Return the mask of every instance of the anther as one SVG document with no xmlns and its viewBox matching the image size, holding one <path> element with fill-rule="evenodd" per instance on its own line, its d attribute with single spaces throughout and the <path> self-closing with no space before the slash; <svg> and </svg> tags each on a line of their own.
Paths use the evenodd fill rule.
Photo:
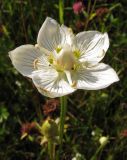
<svg viewBox="0 0 127 160">
<path fill-rule="evenodd" d="M 33 62 L 34 69 L 38 69 L 37 65 L 38 61 L 38 59 L 35 59 Z"/>
<path fill-rule="evenodd" d="M 75 82 L 74 80 L 71 86 L 71 87 L 75 88 L 77 84 L 76 80 Z"/>
</svg>

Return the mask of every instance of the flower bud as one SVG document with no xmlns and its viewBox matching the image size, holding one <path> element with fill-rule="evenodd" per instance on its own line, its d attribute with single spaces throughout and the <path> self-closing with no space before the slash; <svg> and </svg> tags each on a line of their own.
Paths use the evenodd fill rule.
<svg viewBox="0 0 127 160">
<path fill-rule="evenodd" d="M 52 140 L 56 139 L 56 138 L 58 135 L 58 127 L 54 120 L 50 119 L 47 119 L 42 125 L 42 126 L 41 130 L 43 135 L 44 135 L 44 138 L 45 136 L 47 140 Z"/>
<path fill-rule="evenodd" d="M 101 17 L 105 14 L 109 12 L 109 9 L 105 7 L 100 7 L 102 8 L 98 8 L 96 11 L 96 15 L 99 17 Z"/>
<path fill-rule="evenodd" d="M 80 2 L 75 2 L 73 5 L 73 10 L 75 14 L 77 14 L 81 13 L 84 9 L 84 7 L 83 2 L 79 1 Z"/>
<path fill-rule="evenodd" d="M 103 136 L 101 137 L 100 137 L 99 141 L 101 145 L 103 145 L 107 144 L 108 140 L 108 137 Z"/>
</svg>

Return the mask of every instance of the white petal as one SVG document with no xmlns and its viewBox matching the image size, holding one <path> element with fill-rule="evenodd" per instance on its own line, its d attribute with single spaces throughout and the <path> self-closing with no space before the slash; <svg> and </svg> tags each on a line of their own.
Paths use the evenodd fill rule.
<svg viewBox="0 0 127 160">
<path fill-rule="evenodd" d="M 119 81 L 119 79 L 116 73 L 113 68 L 112 68 L 108 65 L 101 63 L 99 63 L 99 64 L 93 67 L 85 69 L 82 68 L 77 71 L 77 75 L 75 75 L 74 80 L 78 81 L 77 82 L 77 84 L 76 88 L 78 89 L 95 90 L 102 89 L 107 87 L 113 83 Z"/>
<path fill-rule="evenodd" d="M 109 46 L 109 39 L 107 33 L 105 33 L 103 34 L 97 31 L 85 31 L 87 32 L 82 32 L 76 35 L 76 41 L 77 47 L 80 51 L 81 52 L 80 61 L 84 62 L 88 61 L 87 62 L 95 64 L 102 60 L 105 55 L 106 52 Z"/>
<path fill-rule="evenodd" d="M 68 81 L 71 86 L 72 86 L 73 82 L 72 83 L 71 72 L 67 70 L 65 71 L 64 71 L 66 75 Z"/>
<path fill-rule="evenodd" d="M 75 91 L 76 90 L 72 88 L 68 83 L 66 77 L 64 73 L 57 72 L 56 70 L 52 69 L 48 68 L 50 69 L 43 69 L 39 71 L 34 72 L 33 76 L 32 78 L 35 85 L 40 93 L 47 96 L 52 98 L 56 97 L 60 97 L 71 93 Z"/>
<path fill-rule="evenodd" d="M 105 48 L 103 48 L 105 52 L 108 50 L 109 46 L 109 38 L 107 33 L 104 33 L 104 40 L 105 38 L 104 42 L 104 46 L 103 47 Z"/>
<path fill-rule="evenodd" d="M 23 75 L 31 78 L 32 72 L 36 70 L 36 68 L 34 64 L 37 58 L 42 56 L 42 55 L 39 50 L 32 45 L 21 45 L 23 46 L 18 47 L 15 49 L 9 52 L 10 60 L 11 58 L 12 63 L 17 70 Z M 47 62 L 44 61 L 42 57 L 41 60 L 42 62 L 43 60 L 42 64 L 44 65 L 48 65 Z"/>
<path fill-rule="evenodd" d="M 44 48 L 50 51 L 54 51 L 54 50 L 61 42 L 60 26 L 54 19 L 47 17 L 42 26 L 38 34 L 37 41 L 37 42 L 39 46 Z"/>
<path fill-rule="evenodd" d="M 71 28 L 66 27 L 65 25 L 61 25 L 61 31 L 62 39 L 61 43 L 64 44 L 66 43 L 70 45 L 71 47 L 73 45 L 74 37 L 75 37 Z"/>
<path fill-rule="evenodd" d="M 60 26 L 54 19 L 47 17 L 42 26 L 38 34 L 37 41 L 37 42 L 40 48 L 41 47 L 42 47 L 50 51 L 54 51 L 58 46 L 61 47 L 63 46 L 61 45 L 67 44 L 72 45 L 74 37 L 74 35 L 71 29 L 72 28 L 69 28 L 63 25 L 62 24 L 60 28 Z"/>
<path fill-rule="evenodd" d="M 35 47 L 40 50 L 40 52 L 43 54 L 41 55 L 45 54 L 43 55 L 48 56 L 52 53 L 46 49 L 42 47 L 38 47 L 40 46 L 37 44 L 35 44 Z"/>
</svg>

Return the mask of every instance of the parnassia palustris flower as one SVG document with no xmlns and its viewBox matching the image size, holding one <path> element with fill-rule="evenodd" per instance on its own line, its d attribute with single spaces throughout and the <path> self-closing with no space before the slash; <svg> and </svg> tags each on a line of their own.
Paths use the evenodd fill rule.
<svg viewBox="0 0 127 160">
<path fill-rule="evenodd" d="M 109 46 L 109 39 L 107 33 L 101 33 L 97 31 L 87 31 L 81 32 L 76 35 L 74 35 L 71 29 L 63 25 L 60 26 L 54 19 L 48 17 L 44 22 L 38 34 L 37 40 L 37 44 L 35 46 L 29 44 L 20 46 L 8 53 L 14 66 L 21 74 L 27 77 L 31 78 L 34 84 L 40 93 L 46 96 L 51 97 L 58 97 L 66 95 L 72 93 L 78 89 L 91 90 L 96 90 L 108 87 L 110 85 L 115 82 L 119 80 L 117 75 L 113 68 L 103 63 L 99 63 L 103 58 Z"/>
</svg>

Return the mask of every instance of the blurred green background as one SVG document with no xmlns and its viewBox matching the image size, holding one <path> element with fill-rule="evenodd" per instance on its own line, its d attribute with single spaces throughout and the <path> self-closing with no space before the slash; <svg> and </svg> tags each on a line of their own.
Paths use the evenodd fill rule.
<svg viewBox="0 0 127 160">
<path fill-rule="evenodd" d="M 96 151 L 99 146 L 99 138 L 102 136 L 109 136 L 109 142 L 100 155 L 99 155 L 98 160 L 127 160 L 127 80 L 126 76 L 127 64 L 127 0 L 97 0 L 96 4 L 90 17 L 88 22 L 87 14 L 89 2 L 87 0 L 81 1 L 84 5 L 84 11 L 76 15 L 73 10 L 73 4 L 77 1 L 73 0 L 64 0 L 64 18 L 65 24 L 73 29 L 75 33 L 85 30 L 98 30 L 104 32 L 104 31 L 108 32 L 110 39 L 110 47 L 103 61 L 104 62 L 110 64 L 117 72 L 121 82 L 116 83 L 105 89 L 97 91 L 78 91 L 69 96 L 68 102 L 67 122 L 66 120 L 67 129 L 64 137 L 66 142 L 64 145 L 64 149 L 62 155 L 61 160 L 70 160 L 74 157 L 76 153 L 80 153 L 83 159 L 89 160 L 90 158 Z M 43 107 L 48 98 L 45 97 L 39 94 L 32 84 L 32 82 L 21 75 L 16 71 L 12 65 L 8 55 L 9 51 L 23 44 L 36 44 L 36 37 L 41 26 L 47 16 L 54 18 L 59 22 L 59 11 L 58 0 L 40 0 L 0 0 L 0 160 L 42 160 L 40 159 L 48 160 L 45 146 L 41 146 L 36 139 L 36 134 L 31 135 L 21 140 L 22 126 L 27 123 L 36 121 L 40 123 L 48 116 L 43 113 Z M 53 117 L 59 117 L 59 105 L 56 110 L 49 114 Z M 94 1 L 91 1 L 91 8 L 92 8 Z M 92 135 L 93 132 L 96 135 Z M 86 23 L 88 24 L 86 28 Z"/>
</svg>

